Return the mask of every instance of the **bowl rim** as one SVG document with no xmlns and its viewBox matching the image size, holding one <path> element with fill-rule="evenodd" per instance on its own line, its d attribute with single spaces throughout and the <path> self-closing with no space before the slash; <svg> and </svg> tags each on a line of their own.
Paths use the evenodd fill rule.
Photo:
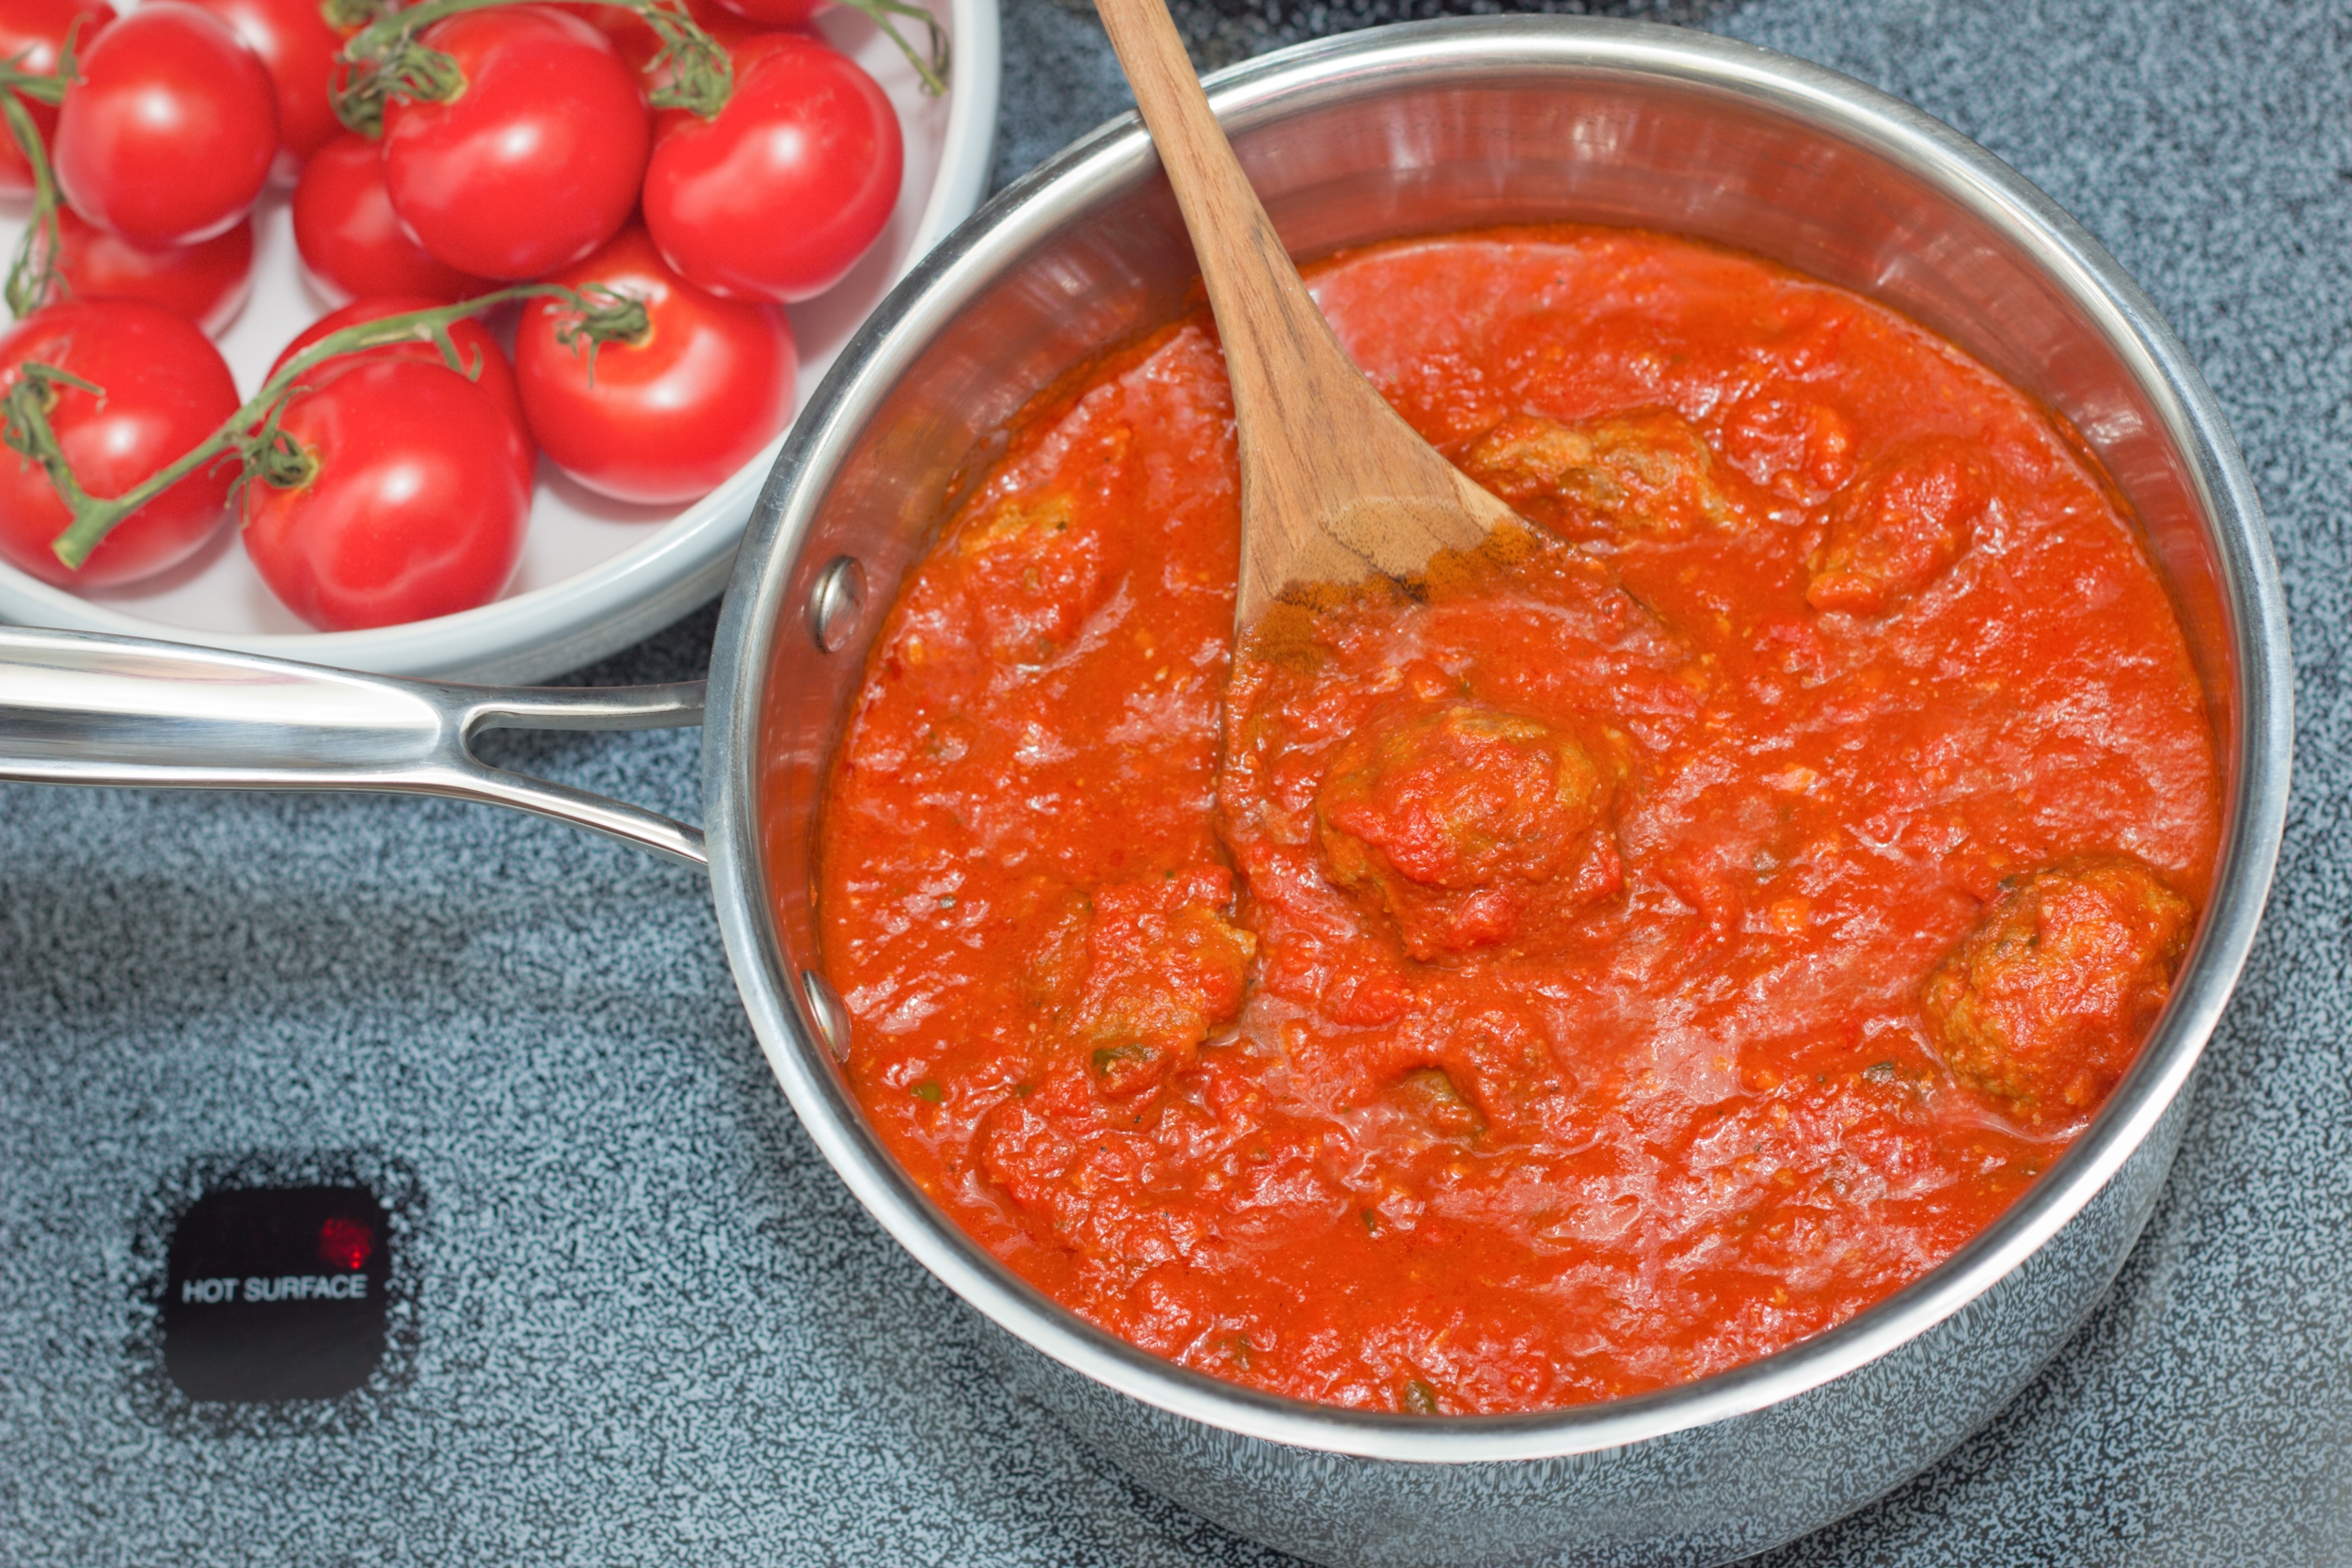
<svg viewBox="0 0 2352 1568">
<path fill-rule="evenodd" d="M 0 622 L 179 641 L 392 675 L 450 678 L 485 675 L 505 681 L 542 679 L 612 651 L 681 617 L 718 593 L 759 493 L 787 439 L 781 433 L 754 458 L 678 515 L 583 571 L 465 611 L 390 626 L 331 632 L 230 633 L 201 630 L 154 620 L 107 599 L 89 599 L 0 562 Z M 941 163 L 911 234 L 900 278 L 979 205 L 993 172 L 1002 61 L 999 0 L 946 0 L 948 32 L 953 45 Z"/>
<path fill-rule="evenodd" d="M 2020 1199 L 1932 1271 L 1844 1323 L 1762 1358 L 1692 1382 L 1622 1399 L 1524 1415 L 1423 1417 L 1328 1407 L 1239 1386 L 1168 1363 L 1086 1323 L 1019 1279 L 929 1201 L 867 1129 L 833 1067 L 799 976 L 787 973 L 761 857 L 757 743 L 775 640 L 802 626 L 786 595 L 807 577 L 797 558 L 821 496 L 882 398 L 967 297 L 1031 245 L 1107 191 L 1150 176 L 1157 160 L 1133 114 L 1107 122 L 1008 188 L 909 275 L 845 348 L 789 439 L 737 562 L 715 647 L 704 779 L 714 896 L 732 967 L 770 1065 L 813 1140 L 869 1212 L 935 1276 L 1000 1327 L 1068 1369 L 1157 1409 L 1249 1438 L 1376 1460 L 1445 1465 L 1540 1460 L 1635 1444 L 1775 1405 L 1897 1351 L 1989 1291 L 2071 1221 L 2139 1148 L 2185 1087 L 2242 969 L 2267 895 L 2282 831 L 2292 759 L 2292 664 L 2283 598 L 2260 504 L 2217 402 L 2150 300 L 2091 236 L 2015 170 L 1924 112 L 1830 69 L 1735 40 L 1656 24 L 1581 17 L 1520 15 L 1402 24 L 1310 42 L 1260 56 L 1207 79 L 1217 115 L 1237 135 L 1365 76 L 1419 87 L 1454 77 L 1611 71 L 1709 89 L 1800 115 L 1936 184 L 2029 254 L 2132 367 L 2202 498 L 2236 664 L 2237 731 L 2213 895 L 2161 1022 L 2099 1116 Z"/>
</svg>

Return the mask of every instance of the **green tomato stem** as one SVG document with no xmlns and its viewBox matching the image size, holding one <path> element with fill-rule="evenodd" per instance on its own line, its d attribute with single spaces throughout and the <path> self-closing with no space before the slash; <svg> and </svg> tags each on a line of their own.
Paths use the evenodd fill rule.
<svg viewBox="0 0 2352 1568">
<path fill-rule="evenodd" d="M 60 199 L 51 161 L 25 100 L 29 98 L 54 106 L 61 103 L 68 82 L 78 79 L 75 55 L 83 19 L 77 17 L 68 29 L 55 73 L 35 72 L 24 68 L 30 48 L 0 64 L 0 116 L 29 167 L 34 181 L 34 205 L 0 293 L 12 315 L 20 318 L 64 295 L 67 288 L 56 267 L 61 243 L 56 214 Z"/>
<path fill-rule="evenodd" d="M 397 342 L 431 342 L 450 368 L 473 380 L 482 368 L 479 358 L 469 366 L 450 332 L 453 323 L 509 300 L 550 297 L 602 324 L 608 341 L 642 336 L 648 328 L 644 304 L 598 285 L 584 291 L 550 284 L 523 284 L 493 292 L 457 304 L 390 315 L 340 329 L 297 354 L 269 378 L 260 391 L 193 449 L 116 498 L 91 498 L 72 472 L 49 419 L 61 383 L 103 398 L 103 389 L 55 367 L 34 361 L 19 366 L 0 403 L 6 420 L 0 442 L 44 468 L 74 520 L 52 544 L 53 552 L 69 569 L 78 569 L 105 536 L 143 505 L 190 475 L 226 458 L 240 465 L 239 486 L 255 478 L 282 489 L 307 483 L 316 472 L 316 460 L 278 428 L 287 402 L 306 389 L 302 377 L 328 360 Z"/>
<path fill-rule="evenodd" d="M 65 459 L 48 416 L 56 404 L 59 385 L 73 387 L 101 397 L 103 390 L 85 379 L 41 362 L 28 362 L 19 368 L 0 396 L 0 411 L 7 420 L 0 440 L 28 462 L 41 466 L 60 498 L 75 515 L 93 503 Z"/>
<path fill-rule="evenodd" d="M 951 51 L 946 31 L 930 10 L 905 0 L 840 0 L 871 20 L 892 40 L 916 71 L 925 94 L 936 97 L 946 91 Z M 894 23 L 895 16 L 919 21 L 926 30 L 926 49 L 920 54 Z"/>
<path fill-rule="evenodd" d="M 384 14 L 347 41 L 341 56 L 352 69 L 348 83 L 336 93 L 336 112 L 346 127 L 371 137 L 381 135 L 384 106 L 393 99 L 422 103 L 446 102 L 464 88 L 464 78 L 453 57 L 421 42 L 416 35 L 433 24 L 454 15 L 513 4 L 516 0 L 425 0 L 421 4 Z M 671 81 L 649 96 L 653 108 L 685 108 L 707 119 L 725 106 L 733 88 L 732 62 L 725 49 L 688 16 L 678 0 L 589 0 L 630 10 L 645 19 L 662 44 L 654 64 L 670 68 Z"/>
<path fill-rule="evenodd" d="M 329 27 L 340 33 L 349 33 L 363 29 L 373 24 L 393 8 L 390 0 L 320 0 L 319 12 Z"/>
<path fill-rule="evenodd" d="M 13 255 L 0 294 L 13 317 L 23 318 L 64 293 L 65 286 L 57 268 L 61 241 L 57 215 L 58 197 L 53 169 L 38 128 L 26 104 L 12 91 L 0 89 L 0 115 L 31 170 L 34 183 L 34 207 Z"/>
<path fill-rule="evenodd" d="M 592 285 L 581 293 L 581 303 L 556 325 L 554 335 L 559 344 L 584 357 L 588 381 L 593 387 L 598 350 L 613 342 L 631 347 L 642 345 L 651 334 L 650 314 L 641 301 L 604 285 Z"/>
<path fill-rule="evenodd" d="M 86 18 L 78 17 L 71 24 L 61 51 L 57 70 L 52 73 L 30 71 L 25 64 L 32 52 L 30 45 L 0 64 L 0 86 L 54 107 L 61 103 L 67 83 L 78 79 L 75 57 L 79 31 Z"/>
<path fill-rule="evenodd" d="M 453 56 L 419 42 L 407 30 L 397 28 L 364 58 L 356 53 L 361 40 L 373 39 L 391 19 L 364 30 L 346 45 L 341 57 L 353 65 L 346 81 L 334 91 L 333 105 L 340 120 L 349 129 L 371 139 L 382 137 L 385 106 L 395 98 L 421 103 L 446 102 L 465 87 L 464 75 Z"/>
</svg>

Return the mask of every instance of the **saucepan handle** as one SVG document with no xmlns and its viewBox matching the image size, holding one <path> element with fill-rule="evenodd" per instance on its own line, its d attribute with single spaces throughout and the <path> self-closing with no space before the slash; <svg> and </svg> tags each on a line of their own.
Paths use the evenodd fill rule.
<svg viewBox="0 0 2352 1568">
<path fill-rule="evenodd" d="M 375 676 L 246 654 L 121 637 L 0 626 L 0 780 L 73 784 L 408 792 L 489 802 L 578 825 L 682 863 L 707 864 L 703 832 L 663 816 L 574 788 L 484 765 L 470 752 L 471 737 L 486 728 L 634 729 L 697 725 L 705 713 L 703 682 L 601 689 L 499 689 Z"/>
</svg>

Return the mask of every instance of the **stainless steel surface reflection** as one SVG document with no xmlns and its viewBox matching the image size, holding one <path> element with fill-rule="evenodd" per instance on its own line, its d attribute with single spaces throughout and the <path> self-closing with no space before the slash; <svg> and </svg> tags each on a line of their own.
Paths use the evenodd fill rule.
<svg viewBox="0 0 2352 1568">
<path fill-rule="evenodd" d="M 699 725 L 703 711 L 703 683 L 603 689 L 498 689 L 404 680 L 167 642 L 0 626 L 0 778 L 30 783 L 270 789 L 349 789 L 437 795 L 502 805 L 566 821 L 687 863 L 704 863 L 702 833 L 671 818 L 561 784 L 487 767 L 471 754 L 471 737 L 488 728 L 635 729 Z"/>
<path fill-rule="evenodd" d="M 734 969 L 773 1069 L 826 1157 L 893 1235 L 993 1324 L 1007 1379 L 1152 1487 L 1248 1535 L 1328 1563 L 1717 1562 L 1756 1552 L 1842 1515 L 1929 1464 L 2012 1397 L 2101 1296 L 2143 1223 L 2178 1142 L 2186 1082 L 2241 966 L 2267 889 L 2285 802 L 2290 740 L 2286 626 L 2260 510 L 2213 400 L 2144 297 L 2096 243 L 2006 166 L 1928 117 L 1832 72 L 1700 34 L 1579 19 L 1503 18 L 1387 28 L 1273 55 L 1215 79 L 1212 95 L 1284 239 L 1296 253 L 1499 222 L 1567 219 L 1645 225 L 1740 246 L 1882 299 L 1955 341 L 2071 421 L 2137 510 L 2189 632 L 2230 778 L 2218 885 L 2160 1027 L 2098 1121 L 2009 1214 L 1925 1279 L 1839 1329 L 1736 1371 L 1640 1398 L 1528 1418 L 1426 1418 L 1320 1408 L 1239 1389 L 1163 1363 L 1093 1329 L 1036 1294 L 971 1243 L 891 1164 L 850 1097 L 795 976 L 819 971 L 810 889 L 824 767 L 879 616 L 828 653 L 809 631 L 810 597 L 837 559 L 856 559 L 879 605 L 990 450 L 990 435 L 1059 372 L 1179 309 L 1194 268 L 1173 202 L 1133 121 L 1106 126 L 1004 194 L 929 261 L 869 324 L 797 427 L 754 523 L 720 629 L 705 771 L 714 887 Z"/>
</svg>

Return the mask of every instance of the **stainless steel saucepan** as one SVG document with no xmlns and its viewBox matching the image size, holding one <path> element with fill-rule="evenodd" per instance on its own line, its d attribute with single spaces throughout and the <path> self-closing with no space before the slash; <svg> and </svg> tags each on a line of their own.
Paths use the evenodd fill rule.
<svg viewBox="0 0 2352 1568">
<path fill-rule="evenodd" d="M 824 767 L 882 609 L 988 436 L 1057 373 L 1179 309 L 1194 264 L 1149 143 L 1131 119 L 1110 124 L 1006 192 L 914 272 L 854 341 L 794 429 L 743 544 L 719 631 L 705 711 L 699 688 L 500 692 L 386 680 L 195 650 L 34 631 L 0 631 L 0 777 L 65 783 L 410 790 L 482 800 L 570 820 L 687 862 L 705 856 L 695 830 L 629 807 L 481 767 L 466 744 L 484 726 L 624 727 L 706 722 L 704 809 L 712 887 L 735 976 L 774 1071 L 817 1144 L 882 1225 L 990 1323 L 1007 1379 L 1147 1484 L 1237 1530 L 1317 1561 L 1380 1564 L 1720 1562 L 1820 1527 L 1917 1472 L 2003 1405 L 2067 1338 L 2107 1287 L 2145 1220 L 2178 1144 L 2192 1070 L 2246 958 L 2279 847 L 2290 757 L 2290 662 L 2281 596 L 2254 493 L 2210 394 L 2145 297 L 2090 237 L 2013 171 L 1933 119 L 1835 73 L 1736 43 L 1658 26 L 1522 16 L 1385 28 L 1270 55 L 1213 80 L 1213 98 L 1288 245 L 1303 255 L 1390 236 L 1519 220 L 1577 219 L 1655 227 L 1740 246 L 1874 296 L 1955 341 L 2071 421 L 2135 509 L 2194 646 L 2229 784 L 2217 887 L 2159 1027 L 2099 1118 L 2006 1215 L 1922 1280 L 1839 1328 L 1738 1370 L 1641 1397 L 1538 1416 L 1452 1418 L 1337 1411 L 1240 1389 L 1171 1366 L 1100 1333 L 1022 1284 L 930 1205 L 872 1136 L 836 1068 L 843 1014 L 818 973 L 810 889 Z"/>
</svg>

